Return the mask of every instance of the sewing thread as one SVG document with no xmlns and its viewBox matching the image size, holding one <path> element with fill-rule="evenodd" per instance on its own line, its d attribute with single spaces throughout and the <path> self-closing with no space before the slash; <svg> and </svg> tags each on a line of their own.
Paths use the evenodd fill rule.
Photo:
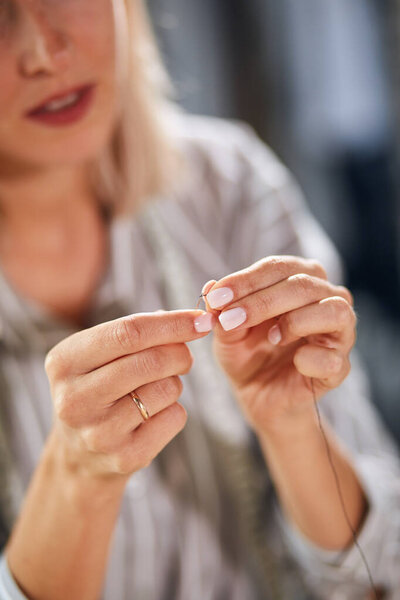
<svg viewBox="0 0 400 600">
<path fill-rule="evenodd" d="M 351 523 L 345 504 L 338 474 L 334 464 L 330 447 L 325 431 L 323 427 L 320 413 L 316 397 L 313 378 L 310 378 L 311 387 L 312 391 L 314 406 L 316 412 L 320 431 L 323 438 L 329 463 L 334 477 L 337 491 L 341 505 L 343 514 L 351 532 L 353 541 L 363 562 L 369 578 L 370 585 L 375 597 L 375 600 L 379 600 L 379 594 L 374 582 L 369 564 L 358 540 L 357 534 Z"/>
</svg>

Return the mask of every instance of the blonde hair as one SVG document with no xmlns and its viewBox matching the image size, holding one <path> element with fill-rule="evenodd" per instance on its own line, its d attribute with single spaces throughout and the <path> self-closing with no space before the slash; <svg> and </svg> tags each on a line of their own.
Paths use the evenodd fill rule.
<svg viewBox="0 0 400 600">
<path fill-rule="evenodd" d="M 105 208 L 113 215 L 136 211 L 146 198 L 156 195 L 172 186 L 179 162 L 179 155 L 173 144 L 169 126 L 181 109 L 173 102 L 174 89 L 163 65 L 147 11 L 142 0 L 112 0 L 114 13 L 116 37 L 116 73 L 119 103 L 117 123 L 109 144 L 100 158 L 91 168 L 91 180 L 96 194 Z"/>
</svg>

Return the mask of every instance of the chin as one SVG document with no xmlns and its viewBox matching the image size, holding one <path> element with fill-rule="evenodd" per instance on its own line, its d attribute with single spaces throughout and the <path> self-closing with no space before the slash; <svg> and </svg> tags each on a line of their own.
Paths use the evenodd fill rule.
<svg viewBox="0 0 400 600">
<path fill-rule="evenodd" d="M 104 127 L 90 128 L 73 134 L 61 136 L 56 142 L 36 146 L 35 157 L 32 157 L 32 162 L 37 165 L 52 167 L 53 166 L 60 166 L 75 165 L 94 160 L 100 156 L 110 141 L 113 129 L 111 127 L 106 129 Z"/>
<path fill-rule="evenodd" d="M 44 169 L 48 168 L 80 164 L 97 159 L 103 152 L 110 140 L 115 126 L 111 114 L 107 119 L 104 115 L 101 121 L 91 119 L 88 123 L 77 126 L 39 132 L 25 131 L 14 137 L 10 144 L 4 145 L 4 138 L 0 148 L 3 165 L 9 165 L 20 170 L 35 168 Z M 18 140 L 24 140 L 23 145 Z"/>
</svg>

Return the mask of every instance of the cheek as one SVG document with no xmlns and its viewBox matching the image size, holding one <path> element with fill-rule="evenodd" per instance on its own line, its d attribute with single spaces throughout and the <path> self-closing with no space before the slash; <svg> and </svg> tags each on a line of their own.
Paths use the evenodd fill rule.
<svg viewBox="0 0 400 600">
<path fill-rule="evenodd" d="M 111 0 L 87 0 L 81 3 L 79 11 L 66 8 L 63 21 L 65 30 L 72 42 L 77 53 L 78 58 L 88 62 L 92 68 L 96 68 L 104 73 L 113 67 L 115 58 L 115 36 L 113 14 Z"/>
<path fill-rule="evenodd" d="M 2 52 L 2 45 L 0 44 L 0 92 L 0 117 L 10 112 L 10 107 L 14 106 L 18 98 L 19 88 L 19 78 L 14 57 L 10 56 L 8 52 Z"/>
</svg>

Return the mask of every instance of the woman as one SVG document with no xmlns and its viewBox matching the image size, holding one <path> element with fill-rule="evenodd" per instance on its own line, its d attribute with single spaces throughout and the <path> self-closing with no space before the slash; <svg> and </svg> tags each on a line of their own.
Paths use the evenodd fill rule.
<svg viewBox="0 0 400 600">
<path fill-rule="evenodd" d="M 1 562 L 1 597 L 49 600 L 172 598 L 263 598 L 320 597 L 366 598 L 370 584 L 342 510 L 313 402 L 322 398 L 323 421 L 351 526 L 357 531 L 376 583 L 395 591 L 399 555 L 398 463 L 392 448 L 366 399 L 360 376 L 353 372 L 337 391 L 349 371 L 349 353 L 354 343 L 355 316 L 349 290 L 330 282 L 319 257 L 335 281 L 338 276 L 335 252 L 306 210 L 288 174 L 247 127 L 216 120 L 181 115 L 164 100 L 166 85 L 140 0 L 72 0 L 65 2 L 34 0 L 3 0 L 0 5 L 1 42 L 0 134 L 1 264 L 3 476 L 10 492 L 2 497 L 4 521 L 11 532 Z M 208 312 L 192 308 L 203 283 Z M 211 359 L 210 329 L 216 362 Z"/>
</svg>

